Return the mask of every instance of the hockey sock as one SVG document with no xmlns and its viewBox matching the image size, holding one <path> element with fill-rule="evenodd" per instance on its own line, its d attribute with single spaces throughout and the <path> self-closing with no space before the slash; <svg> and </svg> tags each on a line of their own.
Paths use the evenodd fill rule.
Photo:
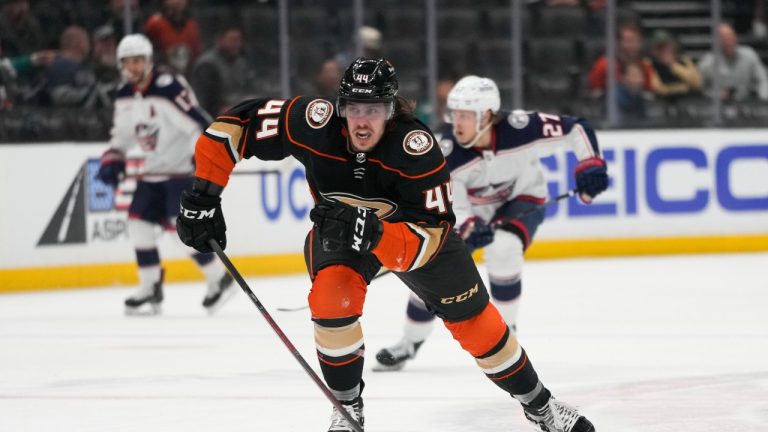
<svg viewBox="0 0 768 432">
<path fill-rule="evenodd" d="M 215 259 L 215 254 L 211 253 L 193 253 L 192 258 L 196 263 L 205 276 L 207 281 L 212 282 L 218 282 L 222 277 L 226 271 L 223 265 L 220 261 Z"/>
<path fill-rule="evenodd" d="M 498 344 L 486 354 L 476 358 L 478 364 L 489 379 L 495 384 L 522 402 L 533 400 L 537 395 L 536 389 L 540 384 L 538 376 L 525 351 L 518 343 L 515 337 L 508 330 Z"/>
<path fill-rule="evenodd" d="M 490 280 L 490 288 L 491 296 L 495 305 L 508 325 L 512 327 L 516 324 L 518 313 L 522 282 L 520 277 L 516 276 L 511 279 L 507 279 L 495 278 L 491 275 Z"/>
<path fill-rule="evenodd" d="M 143 287 L 151 287 L 159 280 L 161 271 L 159 254 L 157 248 L 145 250 L 136 249 L 136 256 L 139 269 L 139 273 L 140 285 Z"/>
<path fill-rule="evenodd" d="M 364 344 L 362 330 L 356 316 L 348 318 L 324 320 L 325 319 L 315 319 L 315 342 L 321 370 L 325 380 L 332 392 L 341 400 L 352 400 L 359 395 L 364 363 Z"/>
<path fill-rule="evenodd" d="M 407 319 L 404 328 L 404 334 L 403 338 L 408 341 L 415 343 L 424 341 L 431 333 L 434 327 L 434 316 L 427 308 L 423 301 L 411 292 L 406 311 Z"/>
<path fill-rule="evenodd" d="M 152 223 L 141 219 L 129 217 L 127 224 L 129 236 L 135 250 L 137 263 L 139 267 L 139 277 L 142 288 L 150 288 L 161 278 L 160 258 L 156 243 L 155 232 L 156 226 Z"/>
</svg>

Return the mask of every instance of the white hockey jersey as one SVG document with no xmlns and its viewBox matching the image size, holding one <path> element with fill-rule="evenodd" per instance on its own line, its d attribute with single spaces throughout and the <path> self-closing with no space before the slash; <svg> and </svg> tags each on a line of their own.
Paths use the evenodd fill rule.
<svg viewBox="0 0 768 432">
<path fill-rule="evenodd" d="M 113 127 L 111 133 L 110 148 L 118 149 L 124 154 L 136 146 L 140 148 L 144 158 L 143 169 L 141 175 L 144 181 L 161 181 L 173 176 L 192 175 L 194 171 L 193 154 L 197 138 L 212 120 L 208 114 L 200 108 L 193 91 L 183 77 L 164 73 L 153 75 L 151 83 L 143 93 L 131 84 L 125 84 L 120 88 L 115 103 Z"/>
<path fill-rule="evenodd" d="M 578 160 L 599 156 L 599 149 L 593 128 L 587 121 L 574 117 L 516 110 L 510 113 L 502 112 L 502 120 L 492 127 L 492 143 L 488 149 L 465 148 L 459 147 L 449 127 L 439 139 L 440 144 L 451 172 L 453 208 L 456 218 L 456 226 L 461 226 L 470 216 L 477 216 L 489 223 L 497 209 L 507 202 L 516 199 L 524 199 L 539 203 L 545 202 L 547 198 L 547 188 L 540 157 L 549 155 L 563 146 L 574 152 Z"/>
</svg>

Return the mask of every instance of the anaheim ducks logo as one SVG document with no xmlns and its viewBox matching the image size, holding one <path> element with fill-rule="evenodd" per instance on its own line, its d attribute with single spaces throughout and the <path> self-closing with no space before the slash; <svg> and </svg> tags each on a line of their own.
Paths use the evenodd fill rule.
<svg viewBox="0 0 768 432">
<path fill-rule="evenodd" d="M 326 125 L 332 116 L 333 112 L 333 105 L 328 101 L 320 99 L 315 99 L 308 104 L 305 113 L 307 122 L 309 126 L 315 129 L 319 129 Z"/>
<path fill-rule="evenodd" d="M 323 197 L 329 200 L 340 202 L 355 207 L 361 207 L 371 210 L 380 219 L 385 219 L 393 214 L 398 209 L 397 204 L 389 200 L 381 198 L 362 198 L 351 194 L 339 193 L 320 193 Z"/>
<path fill-rule="evenodd" d="M 428 132 L 420 130 L 415 130 L 408 133 L 405 137 L 403 144 L 404 150 L 411 155 L 422 155 L 431 149 L 433 145 L 433 139 Z"/>
</svg>

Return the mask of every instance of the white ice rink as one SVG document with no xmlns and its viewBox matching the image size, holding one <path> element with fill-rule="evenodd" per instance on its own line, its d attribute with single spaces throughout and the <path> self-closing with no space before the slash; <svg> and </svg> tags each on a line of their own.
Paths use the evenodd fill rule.
<svg viewBox="0 0 768 432">
<path fill-rule="evenodd" d="M 521 340 L 543 381 L 558 397 L 581 408 L 601 432 L 768 432 L 768 254 L 602 259 L 528 262 L 525 270 L 522 312 L 518 325 Z M 121 303 L 129 288 L 93 289 L 0 296 L 0 432 L 63 432 L 112 431 L 149 432 L 326 431 L 331 407 L 242 292 L 211 318 L 201 308 L 203 284 L 167 285 L 163 317 L 124 317 Z M 401 373 L 374 373 L 366 363 L 366 431 L 529 431 L 518 404 L 489 382 L 441 325 L 422 349 L 418 358 Z M 278 312 L 275 308 L 303 305 L 308 285 L 305 276 L 249 279 L 252 288 L 308 362 L 318 370 L 308 312 Z M 370 360 L 378 349 L 399 339 L 407 292 L 395 277 L 387 275 L 371 284 L 362 321 Z"/>
</svg>

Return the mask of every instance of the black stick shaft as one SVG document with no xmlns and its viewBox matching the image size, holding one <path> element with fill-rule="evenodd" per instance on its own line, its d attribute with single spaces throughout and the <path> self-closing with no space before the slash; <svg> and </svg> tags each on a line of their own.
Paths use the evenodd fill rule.
<svg viewBox="0 0 768 432">
<path fill-rule="evenodd" d="M 520 219 L 528 215 L 546 208 L 554 204 L 563 199 L 565 199 L 575 195 L 578 191 L 576 188 L 565 193 L 556 196 L 550 199 L 543 203 L 539 204 L 534 207 L 522 212 L 514 217 L 513 220 Z"/>
<path fill-rule="evenodd" d="M 352 426 L 356 432 L 363 432 L 361 426 L 350 415 L 317 374 L 308 364 L 269 313 L 253 292 L 225 253 L 215 239 L 210 239 L 209 244 L 230 273 L 238 283 L 242 289 L 248 296 L 277 335 L 298 362 L 327 398 Z"/>
</svg>

